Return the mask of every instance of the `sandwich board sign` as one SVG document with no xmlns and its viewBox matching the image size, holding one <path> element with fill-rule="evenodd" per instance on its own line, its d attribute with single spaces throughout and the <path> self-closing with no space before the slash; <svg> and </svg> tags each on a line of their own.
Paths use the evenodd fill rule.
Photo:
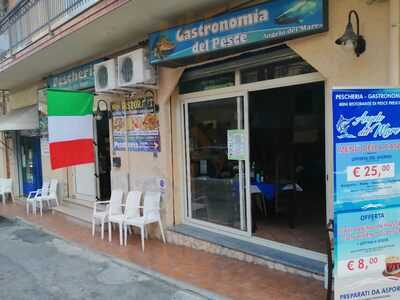
<svg viewBox="0 0 400 300">
<path fill-rule="evenodd" d="M 334 88 L 332 92 L 333 114 L 334 197 L 335 241 L 334 245 L 335 273 L 335 300 L 356 299 L 360 300 L 377 299 L 400 299 L 400 88 L 371 88 Z"/>
</svg>

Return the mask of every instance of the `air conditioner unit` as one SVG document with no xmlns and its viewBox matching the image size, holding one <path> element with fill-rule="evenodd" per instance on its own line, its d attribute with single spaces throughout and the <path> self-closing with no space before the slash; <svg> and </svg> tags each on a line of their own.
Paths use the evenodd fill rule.
<svg viewBox="0 0 400 300">
<path fill-rule="evenodd" d="M 95 87 L 95 92 L 109 92 L 115 90 L 117 87 L 117 68 L 116 59 L 111 59 L 94 65 Z"/>
<path fill-rule="evenodd" d="M 156 74 L 154 66 L 150 65 L 149 60 L 148 51 L 143 48 L 141 48 L 132 52 L 122 55 L 118 57 L 118 84 L 120 88 L 130 88 L 151 87 L 155 87 L 156 83 Z"/>
</svg>

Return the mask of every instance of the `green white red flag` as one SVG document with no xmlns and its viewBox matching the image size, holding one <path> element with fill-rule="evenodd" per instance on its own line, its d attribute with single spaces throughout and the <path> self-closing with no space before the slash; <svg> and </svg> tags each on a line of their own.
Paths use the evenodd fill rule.
<svg viewBox="0 0 400 300">
<path fill-rule="evenodd" d="M 49 139 L 50 157 L 52 169 L 57 169 L 65 167 L 95 162 L 93 139 L 93 94 L 84 92 L 68 91 L 62 90 L 48 89 L 48 121 Z"/>
</svg>

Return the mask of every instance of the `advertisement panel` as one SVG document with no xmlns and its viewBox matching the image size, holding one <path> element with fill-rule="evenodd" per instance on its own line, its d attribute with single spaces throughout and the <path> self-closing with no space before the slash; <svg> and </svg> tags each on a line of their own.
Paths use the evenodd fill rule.
<svg viewBox="0 0 400 300">
<path fill-rule="evenodd" d="M 127 117 L 126 116 L 127 129 L 128 150 L 134 152 L 160 152 L 160 142 L 159 119 L 158 112 L 156 111 L 155 96 L 154 91 L 148 90 L 141 93 L 136 94 L 133 98 L 126 101 Z"/>
<path fill-rule="evenodd" d="M 193 23 L 150 34 L 149 41 L 151 52 L 150 62 L 154 64 L 186 58 L 195 56 L 227 51 L 237 48 L 250 48 L 274 43 L 320 32 L 327 31 L 327 0 L 273 0 L 265 3 L 222 14 L 218 16 Z"/>
<path fill-rule="evenodd" d="M 334 207 L 335 229 L 335 299 L 358 299 L 362 300 L 373 299 L 400 299 L 400 141 L 400 89 L 394 88 L 335 88 L 332 92 L 334 130 L 333 134 L 334 148 Z"/>
</svg>

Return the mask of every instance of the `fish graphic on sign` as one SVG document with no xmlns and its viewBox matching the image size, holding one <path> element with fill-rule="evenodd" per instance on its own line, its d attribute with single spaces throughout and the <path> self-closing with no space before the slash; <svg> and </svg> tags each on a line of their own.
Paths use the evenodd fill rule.
<svg viewBox="0 0 400 300">
<path fill-rule="evenodd" d="M 159 40 L 158 40 L 154 49 L 154 56 L 157 58 L 164 58 L 164 57 L 169 55 L 175 48 L 176 47 L 174 43 L 169 40 L 166 36 L 161 36 Z"/>
<path fill-rule="evenodd" d="M 340 117 L 336 125 L 336 128 L 340 135 L 337 136 L 338 139 L 351 138 L 355 138 L 357 137 L 353 135 L 348 133 L 348 130 L 350 126 L 350 123 L 356 118 L 354 117 L 350 118 L 346 118 L 342 115 L 340 115 Z"/>
<path fill-rule="evenodd" d="M 318 10 L 318 0 L 300 0 L 295 2 L 292 6 L 275 18 L 275 22 L 280 25 L 287 24 L 298 23 L 302 23 L 305 17 L 315 14 Z"/>
</svg>

